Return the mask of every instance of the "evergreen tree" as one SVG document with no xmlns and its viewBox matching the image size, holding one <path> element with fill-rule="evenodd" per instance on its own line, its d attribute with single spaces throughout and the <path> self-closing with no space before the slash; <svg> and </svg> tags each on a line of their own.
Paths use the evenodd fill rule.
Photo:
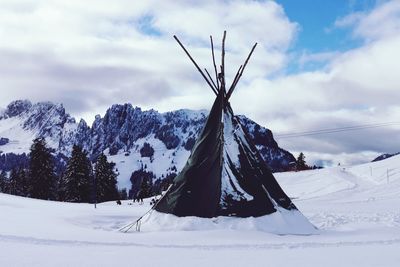
<svg viewBox="0 0 400 267">
<path fill-rule="evenodd" d="M 117 199 L 119 195 L 116 184 L 117 184 L 117 175 L 114 170 L 115 163 L 107 161 L 107 157 L 101 153 L 96 162 L 95 169 L 95 184 L 96 198 L 98 202 L 108 201 Z"/>
<path fill-rule="evenodd" d="M 155 175 L 151 172 L 143 169 L 143 165 L 141 169 L 137 170 L 132 173 L 130 178 L 131 184 L 130 196 L 133 197 L 138 197 L 141 192 L 142 187 L 145 187 L 143 192 L 145 192 L 145 197 L 151 196 L 146 192 L 150 192 L 153 187 L 153 186 L 152 182 L 155 177 Z M 150 189 L 150 190 L 147 189 L 145 185 L 146 185 L 151 188 Z"/>
<path fill-rule="evenodd" d="M 90 161 L 87 156 L 86 152 L 84 152 L 80 146 L 74 145 L 72 151 L 71 157 L 68 162 L 65 172 L 61 180 L 59 195 L 60 200 L 72 202 L 90 202 L 90 189 L 92 178 L 92 169 Z"/>
<path fill-rule="evenodd" d="M 65 201 L 65 192 L 66 188 L 65 181 L 65 172 L 62 172 L 57 175 L 56 184 L 57 200 L 60 201 Z"/>
<path fill-rule="evenodd" d="M 27 172 L 22 168 L 21 167 L 18 171 L 18 175 L 17 177 L 18 179 L 16 184 L 17 194 L 17 195 L 22 196 L 29 196 L 30 187 L 29 178 Z"/>
<path fill-rule="evenodd" d="M 138 191 L 138 196 L 141 198 L 147 198 L 151 196 L 152 196 L 151 191 L 151 186 L 150 182 L 145 179 L 143 179 L 141 184 L 139 192 Z"/>
<path fill-rule="evenodd" d="M 7 193 L 14 195 L 17 195 L 17 183 L 19 179 L 18 176 L 19 175 L 18 171 L 14 168 L 13 168 L 10 173 L 9 179 L 8 180 L 8 184 Z"/>
<path fill-rule="evenodd" d="M 29 166 L 30 186 L 30 196 L 34 198 L 45 199 L 55 199 L 55 180 L 54 165 L 52 156 L 49 149 L 46 145 L 44 138 L 38 138 L 34 140 L 30 150 L 30 162 Z"/>
<path fill-rule="evenodd" d="M 304 170 L 308 169 L 308 167 L 305 160 L 305 155 L 301 152 L 298 157 L 296 161 L 296 164 L 297 170 Z"/>
<path fill-rule="evenodd" d="M 6 172 L 4 170 L 0 172 L 0 192 L 5 193 L 7 193 L 8 189 L 7 191 L 8 188 L 7 183 L 8 185 L 8 180 Z"/>
</svg>

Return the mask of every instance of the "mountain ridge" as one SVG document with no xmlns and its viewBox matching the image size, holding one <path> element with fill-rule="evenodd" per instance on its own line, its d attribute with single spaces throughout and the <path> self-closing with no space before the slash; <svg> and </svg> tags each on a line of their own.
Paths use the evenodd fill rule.
<svg viewBox="0 0 400 267">
<path fill-rule="evenodd" d="M 139 107 L 134 107 L 129 103 L 112 105 L 103 116 L 96 115 L 91 127 L 82 119 L 78 122 L 67 112 L 61 103 L 44 102 L 32 103 L 28 100 L 17 100 L 12 102 L 0 114 L 0 137 L 3 141 L 0 147 L 0 168 L 6 169 L 2 164 L 1 155 L 12 154 L 18 155 L 27 154 L 33 139 L 37 137 L 44 137 L 51 148 L 61 161 L 70 155 L 73 144 L 81 145 L 88 153 L 91 159 L 95 159 L 100 153 L 105 152 L 110 159 L 115 162 L 119 173 L 119 186 L 129 187 L 131 175 L 134 171 L 145 170 L 152 173 L 154 180 L 161 180 L 180 170 L 186 161 L 193 145 L 206 120 L 208 114 L 206 110 L 195 111 L 187 109 L 183 109 L 161 113 L 153 109 L 143 110 Z M 295 160 L 292 154 L 278 146 L 270 130 L 261 126 L 243 115 L 237 116 L 264 159 L 273 171 L 283 171 L 289 169 L 289 164 Z M 140 153 L 146 142 L 155 151 L 151 157 Z"/>
</svg>

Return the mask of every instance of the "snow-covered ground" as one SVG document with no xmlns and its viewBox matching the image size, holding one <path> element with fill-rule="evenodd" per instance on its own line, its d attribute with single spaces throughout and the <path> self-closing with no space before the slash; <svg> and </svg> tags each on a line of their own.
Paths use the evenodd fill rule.
<svg viewBox="0 0 400 267">
<path fill-rule="evenodd" d="M 36 200 L 0 194 L 0 266 L 325 266 L 400 266 L 400 155 L 383 161 L 351 167 L 339 167 L 293 173 L 281 173 L 276 175 L 279 182 L 305 216 L 320 230 L 314 235 L 277 235 L 259 230 L 251 219 L 237 219 L 230 222 L 226 218 L 213 220 L 217 226 L 220 222 L 223 227 L 203 227 L 193 220 L 180 230 L 148 231 L 121 233 L 117 229 L 136 219 L 148 210 L 150 206 L 148 200 L 144 205 L 123 203 L 122 207 L 112 203 L 102 203 L 95 210 L 93 205 L 61 203 Z"/>
</svg>

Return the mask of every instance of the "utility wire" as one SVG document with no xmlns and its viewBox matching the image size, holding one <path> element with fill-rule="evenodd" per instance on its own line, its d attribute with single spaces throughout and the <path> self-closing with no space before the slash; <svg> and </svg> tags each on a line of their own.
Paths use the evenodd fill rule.
<svg viewBox="0 0 400 267">
<path fill-rule="evenodd" d="M 317 130 L 292 133 L 278 134 L 274 136 L 277 138 L 291 138 L 307 136 L 336 133 L 341 132 L 352 131 L 368 129 L 386 127 L 391 126 L 400 125 L 400 122 L 387 122 L 383 123 L 379 123 L 369 124 L 359 125 L 349 126 L 337 128 L 332 128 Z"/>
</svg>

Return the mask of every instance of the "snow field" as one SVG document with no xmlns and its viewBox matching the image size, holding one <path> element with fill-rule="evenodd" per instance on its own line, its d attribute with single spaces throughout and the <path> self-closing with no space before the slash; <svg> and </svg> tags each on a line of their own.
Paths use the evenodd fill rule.
<svg viewBox="0 0 400 267">
<path fill-rule="evenodd" d="M 220 218 L 204 221 L 198 218 L 177 219 L 164 214 L 152 218 L 159 224 L 162 219 L 165 227 L 162 231 L 152 228 L 151 222 L 141 224 L 142 232 L 121 233 L 117 229 L 141 217 L 150 207 L 148 198 L 143 205 L 126 201 L 120 207 L 113 202 L 99 204 L 96 210 L 93 205 L 51 202 L 0 194 L 0 266 L 112 266 L 121 265 L 144 266 L 333 266 L 398 266 L 400 259 L 400 177 L 396 170 L 400 164 L 400 155 L 383 161 L 350 167 L 341 167 L 293 173 L 281 173 L 276 175 L 278 181 L 300 210 L 319 230 L 311 235 L 279 235 L 270 232 L 279 233 L 268 228 L 268 222 L 275 218 Z M 384 175 L 388 169 L 393 169 L 388 182 Z"/>
</svg>

